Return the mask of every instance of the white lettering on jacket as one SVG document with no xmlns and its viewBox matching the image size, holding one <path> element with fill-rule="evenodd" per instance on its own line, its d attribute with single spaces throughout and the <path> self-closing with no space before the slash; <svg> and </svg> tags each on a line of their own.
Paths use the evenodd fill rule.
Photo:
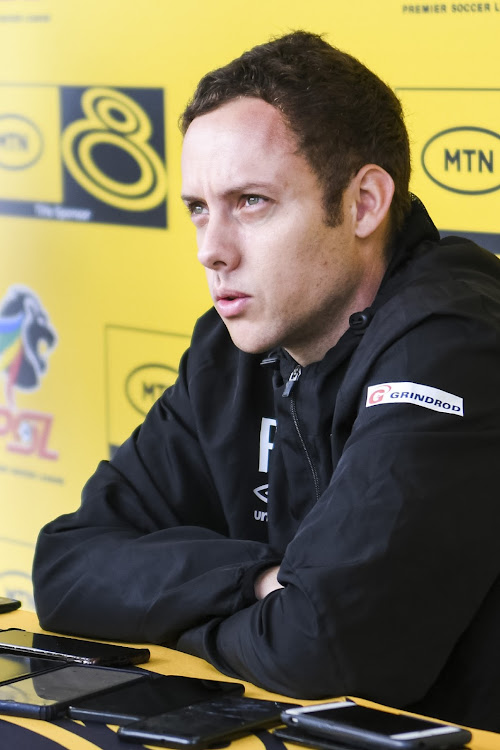
<svg viewBox="0 0 500 750">
<path fill-rule="evenodd" d="M 392 383 L 385 383 L 369 386 L 367 391 L 366 408 L 383 404 L 412 403 L 425 408 L 464 417 L 463 398 L 439 389 L 426 385 L 410 382 L 394 382 Z"/>
<path fill-rule="evenodd" d="M 259 472 L 267 473 L 269 465 L 269 455 L 274 446 L 273 439 L 277 424 L 275 419 L 263 417 L 261 421 L 259 458 Z"/>
</svg>

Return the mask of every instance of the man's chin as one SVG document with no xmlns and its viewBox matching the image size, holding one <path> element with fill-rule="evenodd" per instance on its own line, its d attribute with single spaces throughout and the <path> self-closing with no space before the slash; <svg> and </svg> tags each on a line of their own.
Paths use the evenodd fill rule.
<svg viewBox="0 0 500 750">
<path fill-rule="evenodd" d="M 248 354 L 264 354 L 276 346 L 271 340 L 263 337 L 257 337 L 248 335 L 244 335 L 241 331 L 237 331 L 231 326 L 224 321 L 233 344 L 241 351 Z"/>
</svg>

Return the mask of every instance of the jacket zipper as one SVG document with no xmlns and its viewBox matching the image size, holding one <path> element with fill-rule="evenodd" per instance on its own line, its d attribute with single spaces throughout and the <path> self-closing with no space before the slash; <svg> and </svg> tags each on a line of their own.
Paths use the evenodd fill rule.
<svg viewBox="0 0 500 750">
<path fill-rule="evenodd" d="M 304 452 L 312 475 L 316 496 L 316 500 L 318 500 L 320 495 L 318 478 L 316 470 L 314 466 L 303 437 L 301 431 L 296 408 L 296 402 L 295 397 L 291 394 L 292 390 L 300 377 L 302 370 L 301 366 L 297 365 L 292 372 L 286 384 L 282 397 L 290 398 L 290 411 L 295 428 L 301 445 Z"/>
<path fill-rule="evenodd" d="M 301 374 L 302 370 L 300 365 L 296 365 L 289 378 L 286 384 L 282 397 L 289 397 L 293 387 L 298 380 Z"/>
</svg>

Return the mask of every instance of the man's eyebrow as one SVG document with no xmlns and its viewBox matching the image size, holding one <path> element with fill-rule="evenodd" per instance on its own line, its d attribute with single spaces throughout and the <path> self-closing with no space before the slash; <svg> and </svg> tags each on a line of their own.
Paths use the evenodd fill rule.
<svg viewBox="0 0 500 750">
<path fill-rule="evenodd" d="M 257 181 L 248 181 L 250 182 L 243 183 L 230 188 L 226 191 L 223 192 L 226 194 L 241 193 L 246 194 L 258 191 L 263 189 L 268 190 L 272 184 L 268 181 L 259 182 Z"/>
<path fill-rule="evenodd" d="M 181 194 L 181 200 L 186 203 L 191 203 L 196 201 L 200 201 L 201 203 L 200 199 L 194 196 L 183 194 Z"/>
</svg>

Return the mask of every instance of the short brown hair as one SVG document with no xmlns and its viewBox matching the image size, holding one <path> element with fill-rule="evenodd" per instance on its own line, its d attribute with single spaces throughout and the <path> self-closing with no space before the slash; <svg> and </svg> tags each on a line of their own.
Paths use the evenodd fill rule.
<svg viewBox="0 0 500 750">
<path fill-rule="evenodd" d="M 249 50 L 228 64 L 205 75 L 199 83 L 192 99 L 181 116 L 179 124 L 184 135 L 194 118 L 209 112 L 238 97 L 249 96 L 260 98 L 278 109 L 297 138 L 299 149 L 317 175 L 324 192 L 324 204 L 328 223 L 335 226 L 341 219 L 342 196 L 350 181 L 363 165 L 373 162 L 386 170 L 394 179 L 395 191 L 391 207 L 393 229 L 399 229 L 409 209 L 410 199 L 408 188 L 410 173 L 409 143 L 400 102 L 392 90 L 373 73 L 354 57 L 331 46 L 319 35 L 303 31 L 296 31 Z"/>
</svg>

